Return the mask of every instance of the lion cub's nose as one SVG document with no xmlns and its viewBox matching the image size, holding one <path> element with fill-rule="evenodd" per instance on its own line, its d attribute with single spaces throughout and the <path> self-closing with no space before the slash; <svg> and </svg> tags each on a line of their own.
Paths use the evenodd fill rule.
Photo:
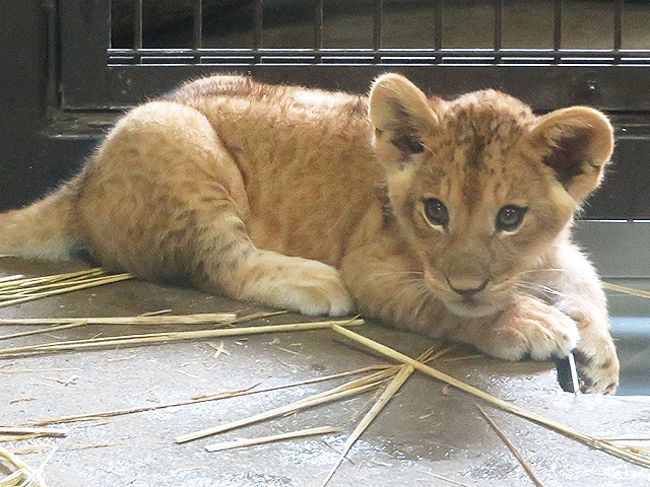
<svg viewBox="0 0 650 487">
<path fill-rule="evenodd" d="M 477 281 L 459 279 L 453 282 L 447 277 L 447 281 L 451 289 L 458 294 L 464 297 L 470 297 L 480 292 L 485 289 L 488 283 L 489 279 L 486 279 L 481 283 L 477 285 Z"/>
</svg>

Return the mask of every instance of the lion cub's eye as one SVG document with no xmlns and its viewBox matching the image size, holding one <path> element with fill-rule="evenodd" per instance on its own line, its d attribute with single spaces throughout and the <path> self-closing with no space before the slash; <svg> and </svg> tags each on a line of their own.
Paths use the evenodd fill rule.
<svg viewBox="0 0 650 487">
<path fill-rule="evenodd" d="M 527 212 L 528 208 L 514 205 L 508 205 L 501 208 L 497 214 L 496 223 L 496 227 L 498 231 L 513 231 L 520 225 L 526 212 Z"/>
<path fill-rule="evenodd" d="M 424 199 L 424 212 L 427 219 L 432 225 L 444 226 L 449 222 L 449 217 L 447 209 L 445 205 L 439 200 L 434 198 Z"/>
</svg>

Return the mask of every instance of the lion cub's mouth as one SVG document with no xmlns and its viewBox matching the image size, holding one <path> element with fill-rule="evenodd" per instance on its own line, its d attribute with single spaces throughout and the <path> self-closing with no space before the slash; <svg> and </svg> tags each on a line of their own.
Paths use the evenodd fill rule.
<svg viewBox="0 0 650 487">
<path fill-rule="evenodd" d="M 476 318 L 492 315 L 500 311 L 507 306 L 507 294 L 501 289 L 496 290 L 492 288 L 492 284 L 485 283 L 480 290 L 471 294 L 454 291 L 453 287 L 438 280 L 427 274 L 427 281 L 433 294 L 440 299 L 449 311 L 461 317 Z"/>
<path fill-rule="evenodd" d="M 484 298 L 470 297 L 466 297 L 458 299 L 441 299 L 449 311 L 459 316 L 466 317 L 476 318 L 491 315 L 499 311 L 501 307 L 497 301 L 488 302 Z"/>
</svg>

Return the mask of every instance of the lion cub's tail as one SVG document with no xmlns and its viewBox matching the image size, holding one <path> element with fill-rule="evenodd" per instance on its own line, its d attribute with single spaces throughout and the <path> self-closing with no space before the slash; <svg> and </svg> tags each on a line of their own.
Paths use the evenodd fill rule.
<svg viewBox="0 0 650 487">
<path fill-rule="evenodd" d="M 77 243 L 77 239 L 74 234 L 73 204 L 75 197 L 75 184 L 69 183 L 43 199 L 23 208 L 0 213 L 0 254 L 6 254 L 21 257 L 49 260 L 56 260 L 69 258 Z"/>
</svg>

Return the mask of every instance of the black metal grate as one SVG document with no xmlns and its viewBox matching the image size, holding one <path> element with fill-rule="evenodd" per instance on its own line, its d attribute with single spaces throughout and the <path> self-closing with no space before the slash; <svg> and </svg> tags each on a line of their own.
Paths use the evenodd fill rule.
<svg viewBox="0 0 650 487">
<path fill-rule="evenodd" d="M 113 13 L 121 9 L 112 21 L 113 41 L 108 51 L 108 65 L 194 65 L 226 67 L 268 65 L 352 65 L 421 66 L 449 65 L 584 66 L 650 66 L 650 31 L 647 27 L 650 13 L 650 3 L 620 0 L 594 2 L 555 0 L 543 2 L 496 0 L 446 2 L 442 0 L 382 0 L 337 2 L 332 0 L 255 0 L 246 2 L 190 0 L 183 1 L 176 25 L 158 28 L 157 35 L 147 40 L 148 24 L 146 0 L 123 0 L 113 2 Z M 328 25 L 328 13 L 343 10 L 349 23 Z M 414 25 L 425 26 L 425 35 L 410 35 L 409 28 Z M 131 9 L 130 24 L 126 29 L 115 21 L 128 18 L 124 9 Z M 399 30 L 405 34 L 393 40 L 391 33 Z M 286 36 L 277 36 L 284 26 Z"/>
</svg>

